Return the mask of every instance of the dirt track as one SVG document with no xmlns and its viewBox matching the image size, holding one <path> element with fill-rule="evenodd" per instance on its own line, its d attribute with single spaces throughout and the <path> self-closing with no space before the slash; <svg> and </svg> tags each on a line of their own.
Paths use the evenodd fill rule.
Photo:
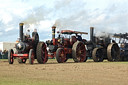
<svg viewBox="0 0 128 85">
<path fill-rule="evenodd" d="M 128 62 L 108 62 L 106 61 L 102 63 L 95 63 L 91 60 L 84 63 L 73 63 L 72 59 L 67 62 L 69 63 L 63 63 L 59 64 L 55 61 L 57 60 L 50 60 L 46 63 L 48 64 L 39 64 L 29 65 L 27 61 L 27 64 L 18 64 L 16 60 L 15 61 L 13 65 L 9 65 L 7 61 L 0 61 L 0 78 L 0 85 L 24 85 L 36 85 L 34 84 L 41 85 L 63 85 L 127 85 L 128 81 Z M 1 83 L 2 82 L 7 82 L 10 84 L 2 83 Z"/>
</svg>

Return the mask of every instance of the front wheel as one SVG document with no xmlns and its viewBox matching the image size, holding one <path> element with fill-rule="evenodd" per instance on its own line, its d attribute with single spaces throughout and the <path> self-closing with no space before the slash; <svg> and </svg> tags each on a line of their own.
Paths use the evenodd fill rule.
<svg viewBox="0 0 128 85">
<path fill-rule="evenodd" d="M 92 53 L 92 57 L 94 62 L 102 62 L 103 60 L 103 55 L 102 48 L 95 48 Z"/>
<path fill-rule="evenodd" d="M 14 60 L 13 56 L 14 52 L 13 49 L 10 49 L 8 52 L 8 60 L 9 64 L 13 64 Z"/>
<path fill-rule="evenodd" d="M 63 63 L 67 61 L 67 58 L 65 52 L 63 48 L 58 48 L 56 52 L 56 59 L 58 63 Z"/>
<path fill-rule="evenodd" d="M 34 62 L 34 50 L 32 49 L 30 49 L 29 54 L 29 64 L 33 64 Z"/>
</svg>

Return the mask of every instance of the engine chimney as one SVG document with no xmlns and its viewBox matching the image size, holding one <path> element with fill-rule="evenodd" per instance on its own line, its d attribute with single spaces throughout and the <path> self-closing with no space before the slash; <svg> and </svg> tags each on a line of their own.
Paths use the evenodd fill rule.
<svg viewBox="0 0 128 85">
<path fill-rule="evenodd" d="M 55 32 L 56 26 L 52 26 L 52 39 L 55 39 Z"/>
<path fill-rule="evenodd" d="M 23 27 L 24 23 L 19 23 L 19 27 L 20 31 L 19 30 L 20 41 L 23 41 Z"/>
<path fill-rule="evenodd" d="M 94 42 L 94 27 L 90 27 L 90 41 Z"/>
</svg>

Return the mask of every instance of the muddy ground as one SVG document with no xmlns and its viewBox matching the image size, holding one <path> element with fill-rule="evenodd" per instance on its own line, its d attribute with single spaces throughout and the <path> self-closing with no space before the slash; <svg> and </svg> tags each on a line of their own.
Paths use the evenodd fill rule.
<svg viewBox="0 0 128 85">
<path fill-rule="evenodd" d="M 87 62 L 81 63 L 74 63 L 72 59 L 68 60 L 67 63 L 60 63 L 58 64 L 55 59 L 51 59 L 45 64 L 39 64 L 36 62 L 32 65 L 28 64 L 28 60 L 26 64 L 19 64 L 16 59 L 13 65 L 9 65 L 7 61 L 8 60 L 0 60 L 0 85 L 128 85 L 128 62 L 110 62 L 106 61 L 98 63 L 91 61 L 93 60 L 88 60 Z"/>
</svg>

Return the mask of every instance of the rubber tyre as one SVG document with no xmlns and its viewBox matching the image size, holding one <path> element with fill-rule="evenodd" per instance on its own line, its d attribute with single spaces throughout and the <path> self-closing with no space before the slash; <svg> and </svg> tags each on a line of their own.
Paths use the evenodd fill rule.
<svg viewBox="0 0 128 85">
<path fill-rule="evenodd" d="M 13 64 L 14 60 L 13 56 L 14 52 L 13 49 L 10 49 L 8 52 L 8 60 L 9 64 Z"/>
</svg>

